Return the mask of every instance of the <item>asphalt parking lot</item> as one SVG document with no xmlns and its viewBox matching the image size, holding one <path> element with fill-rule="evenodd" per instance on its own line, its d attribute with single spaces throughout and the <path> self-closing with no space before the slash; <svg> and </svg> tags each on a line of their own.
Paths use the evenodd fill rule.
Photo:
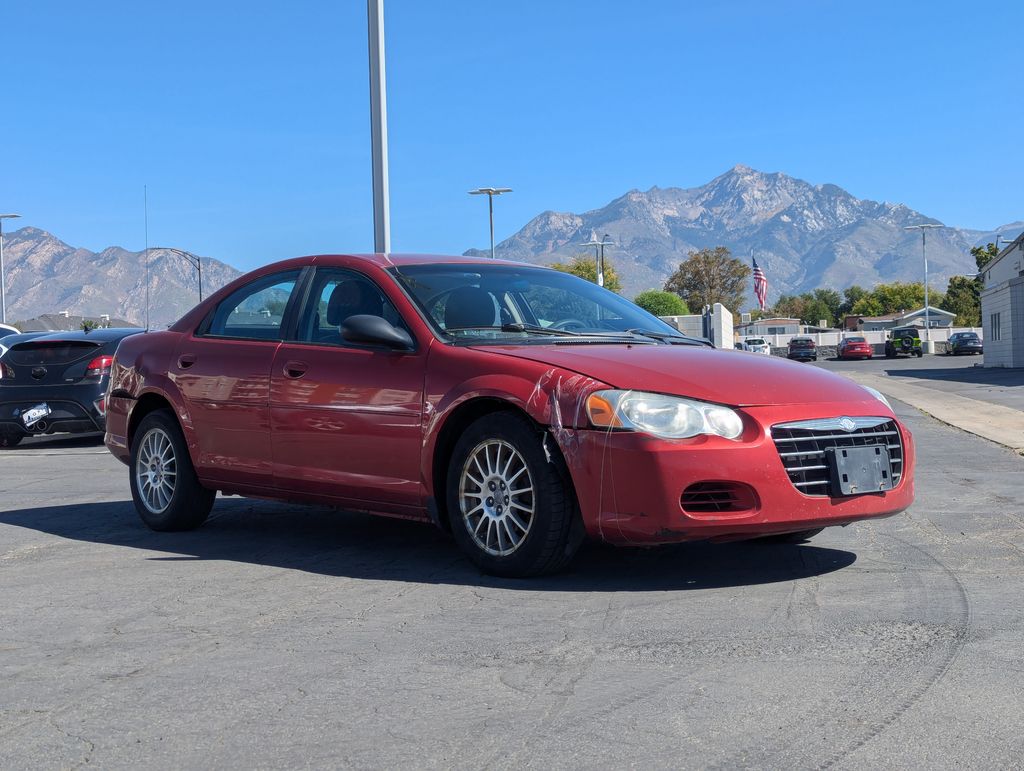
<svg viewBox="0 0 1024 771">
<path fill-rule="evenodd" d="M 1020 369 L 986 368 L 982 366 L 984 356 L 966 355 L 955 356 L 941 355 L 928 355 L 919 359 L 915 357 L 898 357 L 894 359 L 875 357 L 870 360 L 820 360 L 817 365 L 843 373 L 862 372 L 886 376 L 943 392 L 998 404 L 1024 411 L 1024 380 Z"/>
<path fill-rule="evenodd" d="M 157 534 L 145 529 L 132 511 L 125 468 L 93 440 L 36 440 L 0 453 L 0 755 L 1 767 L 487 767 L 1005 767 L 1018 765 L 1023 751 L 1024 515 L 1020 485 L 1024 458 L 898 405 L 919 446 L 918 503 L 904 516 L 827 531 L 805 546 L 692 544 L 647 551 L 590 546 L 564 576 L 510 582 L 480 575 L 442 535 L 425 525 L 235 498 L 219 500 L 207 525 L 192 534 Z"/>
</svg>

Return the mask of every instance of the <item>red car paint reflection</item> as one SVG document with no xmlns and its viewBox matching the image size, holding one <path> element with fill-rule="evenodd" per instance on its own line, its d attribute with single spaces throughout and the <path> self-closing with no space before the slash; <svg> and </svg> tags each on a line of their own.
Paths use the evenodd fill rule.
<svg viewBox="0 0 1024 771">
<path fill-rule="evenodd" d="M 213 502 L 211 491 L 316 503 L 432 522 L 451 532 L 459 546 L 485 571 L 518 577 L 564 568 L 584 537 L 624 544 L 660 544 L 696 539 L 806 539 L 823 527 L 896 514 L 913 502 L 913 439 L 881 397 L 844 378 L 778 358 L 754 357 L 692 341 L 620 297 L 567 274 L 503 261 L 394 255 L 332 256 L 298 258 L 262 268 L 221 289 L 167 330 L 129 338 L 118 349 L 108 397 L 106 445 L 129 466 L 133 496 L 144 522 L 159 530 L 183 529 L 200 525 Z"/>
</svg>

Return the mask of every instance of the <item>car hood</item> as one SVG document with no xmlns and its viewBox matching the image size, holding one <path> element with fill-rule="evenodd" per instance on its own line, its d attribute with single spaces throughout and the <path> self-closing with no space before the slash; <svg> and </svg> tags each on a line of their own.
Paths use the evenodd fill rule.
<svg viewBox="0 0 1024 771">
<path fill-rule="evenodd" d="M 874 399 L 860 386 L 846 378 L 809 365 L 747 352 L 698 346 L 652 345 L 571 345 L 473 346 L 478 350 L 539 362 L 589 376 L 620 389 L 641 390 L 678 395 L 735 406 L 759 406 L 781 404 L 870 401 Z"/>
</svg>

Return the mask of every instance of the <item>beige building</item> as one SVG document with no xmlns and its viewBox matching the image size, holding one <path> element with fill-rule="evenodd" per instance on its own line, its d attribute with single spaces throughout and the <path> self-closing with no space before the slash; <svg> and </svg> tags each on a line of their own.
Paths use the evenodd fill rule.
<svg viewBox="0 0 1024 771">
<path fill-rule="evenodd" d="M 1024 367 L 1024 232 L 991 261 L 983 273 L 984 288 L 981 295 L 982 321 L 984 332 L 984 366 L 989 367 Z"/>
</svg>

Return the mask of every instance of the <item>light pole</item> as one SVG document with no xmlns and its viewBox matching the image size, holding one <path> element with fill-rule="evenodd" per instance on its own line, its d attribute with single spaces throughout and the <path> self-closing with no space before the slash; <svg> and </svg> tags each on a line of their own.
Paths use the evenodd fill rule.
<svg viewBox="0 0 1024 771">
<path fill-rule="evenodd" d="M 936 229 L 944 227 L 943 225 L 925 223 L 909 226 L 905 226 L 903 230 L 920 230 L 922 237 L 922 253 L 924 268 L 925 321 L 926 336 L 925 340 L 927 352 L 931 354 L 930 345 L 931 340 L 930 331 L 929 289 L 928 280 L 928 265 L 926 253 L 926 232 L 930 229 Z"/>
<path fill-rule="evenodd" d="M 491 259 L 495 258 L 494 234 L 493 215 L 493 197 L 505 193 L 513 192 L 511 188 L 501 188 L 487 187 L 469 191 L 469 195 L 481 195 L 485 194 L 488 196 L 489 206 L 490 240 Z"/>
<path fill-rule="evenodd" d="M 599 286 L 604 287 L 604 274 L 605 270 L 604 251 L 604 247 L 615 245 L 613 241 L 608 240 L 608 234 L 604 234 L 599 242 L 594 238 L 582 245 L 585 246 L 595 246 L 595 252 L 597 272 L 597 282 Z"/>
<path fill-rule="evenodd" d="M 17 214 L 0 214 L 0 323 L 6 324 L 6 309 L 5 286 L 5 271 L 3 255 L 3 219 L 15 219 L 21 216 Z"/>
<path fill-rule="evenodd" d="M 370 90 L 370 108 L 374 230 L 374 251 L 380 253 L 390 253 L 390 219 L 386 95 L 384 15 L 383 0 L 367 0 L 368 18 L 368 35 Z"/>
<path fill-rule="evenodd" d="M 187 260 L 192 266 L 196 268 L 198 273 L 199 295 L 199 300 L 201 303 L 203 298 L 202 283 L 201 258 L 193 253 L 183 250 L 171 247 L 153 247 L 153 249 L 167 251 L 171 252 Z"/>
</svg>

